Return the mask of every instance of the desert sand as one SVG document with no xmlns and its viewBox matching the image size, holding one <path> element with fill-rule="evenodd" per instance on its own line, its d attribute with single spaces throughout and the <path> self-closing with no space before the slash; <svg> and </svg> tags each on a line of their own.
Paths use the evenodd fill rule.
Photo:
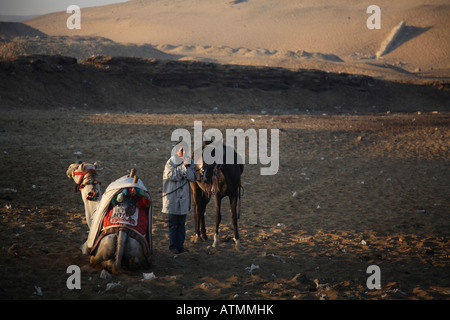
<svg viewBox="0 0 450 320">
<path fill-rule="evenodd" d="M 384 66 L 393 66 L 411 72 L 427 72 L 450 68 L 449 52 L 450 6 L 446 0 L 432 1 L 393 1 L 383 0 L 376 2 L 381 10 L 381 29 L 368 30 L 366 22 L 370 15 L 366 13 L 367 7 L 373 3 L 357 1 L 290 1 L 286 0 L 234 1 L 215 1 L 199 0 L 168 1 L 138 0 L 107 6 L 82 9 L 81 29 L 67 30 L 66 21 L 69 16 L 66 12 L 55 13 L 38 17 L 24 23 L 51 36 L 101 36 L 123 44 L 150 44 L 167 53 L 182 55 L 184 59 L 208 59 L 219 62 L 258 65 L 276 65 L 285 67 L 298 68 L 303 66 L 343 71 L 340 61 L 353 65 L 359 70 L 379 65 L 378 70 Z M 384 40 L 401 21 L 405 21 L 407 27 L 405 34 L 394 49 L 379 60 L 373 58 Z M 320 59 L 307 59 L 314 54 Z"/>
<path fill-rule="evenodd" d="M 204 114 L 151 114 L 89 113 L 76 110 L 50 110 L 16 109 L 4 117 L 2 138 L 1 279 L 1 298 L 7 299 L 448 299 L 450 290 L 449 273 L 448 229 L 449 144 L 448 114 L 404 114 L 377 116 L 268 115 Z M 199 118 L 206 127 L 216 127 L 219 119 L 229 126 L 241 128 L 278 128 L 282 130 L 279 175 L 259 176 L 259 165 L 247 165 L 243 178 L 245 191 L 240 221 L 242 251 L 234 251 L 229 211 L 224 208 L 220 249 L 211 249 L 214 217 L 214 208 L 210 205 L 207 211 L 208 234 L 211 240 L 196 244 L 187 243 L 190 253 L 174 255 L 168 251 L 167 219 L 160 211 L 161 201 L 154 201 L 154 263 L 149 270 L 114 275 L 106 280 L 100 277 L 101 272 L 89 266 L 87 257 L 81 254 L 79 247 L 87 236 L 82 202 L 71 181 L 64 176 L 67 165 L 82 159 L 101 161 L 99 175 L 103 191 L 107 184 L 135 167 L 155 199 L 159 196 L 163 166 L 171 147 L 167 138 L 175 127 L 189 127 Z M 367 269 L 372 264 L 382 268 L 381 290 L 367 290 Z M 81 290 L 68 290 L 66 268 L 77 264 L 81 269 Z M 191 214 L 187 224 L 187 238 L 194 234 Z M 157 278 L 143 281 L 143 273 L 153 272 Z M 88 132 L 86 139 L 80 139 L 78 132 Z M 101 139 L 114 131 L 114 139 Z M 108 284 L 121 283 L 109 291 Z M 41 288 L 42 296 L 37 295 L 35 286 Z"/>
<path fill-rule="evenodd" d="M 368 30 L 365 24 L 367 3 L 356 1 L 224 1 L 219 3 L 192 1 L 134 1 L 98 8 L 82 9 L 82 30 L 73 32 L 65 28 L 66 12 L 42 16 L 19 25 L 1 25 L 0 100 L 0 298 L 36 300 L 60 299 L 241 300 L 446 300 L 450 298 L 449 241 L 450 184 L 449 25 L 449 4 L 445 1 L 379 1 L 382 12 L 382 30 Z M 177 127 L 190 130 L 199 119 L 206 128 L 280 129 L 280 169 L 275 176 L 260 176 L 262 164 L 246 165 L 242 179 L 245 190 L 240 221 L 241 251 L 235 251 L 228 209 L 224 200 L 220 247 L 213 249 L 214 206 L 208 205 L 206 221 L 209 241 L 194 244 L 188 241 L 193 234 L 193 213 L 187 219 L 187 252 L 176 256 L 168 251 L 167 217 L 161 213 L 160 194 L 163 168 L 172 148 L 171 134 Z M 135 169 L 154 199 L 154 261 L 150 269 L 110 275 L 90 266 L 89 259 L 78 249 L 88 236 L 82 200 L 65 174 L 70 163 L 100 161 L 99 180 L 104 191 L 109 183 Z M 384 39 L 403 20 L 409 28 L 395 48 L 377 60 L 375 55 Z M 69 265 L 81 267 L 81 290 L 69 290 L 66 285 Z M 367 268 L 373 264 L 381 268 L 381 289 L 367 288 Z M 153 272 L 154 278 L 145 280 L 144 274 Z"/>
</svg>

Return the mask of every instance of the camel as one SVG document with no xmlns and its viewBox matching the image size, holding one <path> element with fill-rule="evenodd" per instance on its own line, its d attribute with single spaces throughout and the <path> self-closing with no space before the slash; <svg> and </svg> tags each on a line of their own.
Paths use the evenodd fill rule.
<svg viewBox="0 0 450 320">
<path fill-rule="evenodd" d="M 239 251 L 240 245 L 238 227 L 238 220 L 240 213 L 240 205 L 241 177 L 244 168 L 243 164 L 239 164 L 237 160 L 238 156 L 234 149 L 223 146 L 223 159 L 226 159 L 226 152 L 234 152 L 234 163 L 230 164 L 226 163 L 219 164 L 217 163 L 207 164 L 203 161 L 196 165 L 196 170 L 197 178 L 195 182 L 190 182 L 193 202 L 195 235 L 193 241 L 197 242 L 200 240 L 206 241 L 207 237 L 205 227 L 205 213 L 206 207 L 210 200 L 213 194 L 215 197 L 215 205 L 216 211 L 215 230 L 213 246 L 216 249 L 219 245 L 219 228 L 221 220 L 221 202 L 224 197 L 229 197 L 230 203 L 230 209 L 232 216 L 232 221 L 234 234 L 235 248 Z"/>
<path fill-rule="evenodd" d="M 92 217 L 98 205 L 98 201 L 101 197 L 101 191 L 99 182 L 96 180 L 97 176 L 97 168 L 98 164 L 96 161 L 94 164 L 84 163 L 78 163 L 70 165 L 66 173 L 67 176 L 75 181 L 76 185 L 75 191 L 80 191 L 85 208 L 86 222 L 89 228 L 91 227 L 91 223 Z"/>
<path fill-rule="evenodd" d="M 73 179 L 77 185 L 77 190 L 80 190 L 85 207 L 86 221 L 90 230 L 87 241 L 83 245 L 81 249 L 83 253 L 90 255 L 90 265 L 97 267 L 104 268 L 114 273 L 119 272 L 125 267 L 132 270 L 146 268 L 151 265 L 152 240 L 152 214 L 151 199 L 147 189 L 143 183 L 136 175 L 136 170 L 132 169 L 129 176 L 124 176 L 111 183 L 102 196 L 99 184 L 96 179 L 97 173 L 97 164 L 83 163 L 71 164 L 66 173 L 68 177 Z"/>
</svg>

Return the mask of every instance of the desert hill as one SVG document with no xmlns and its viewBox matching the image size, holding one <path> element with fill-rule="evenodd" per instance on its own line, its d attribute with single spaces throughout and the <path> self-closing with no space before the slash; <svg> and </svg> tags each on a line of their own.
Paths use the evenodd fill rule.
<svg viewBox="0 0 450 320">
<path fill-rule="evenodd" d="M 33 54 L 70 56 L 79 60 L 83 60 L 95 55 L 103 55 L 141 57 L 163 59 L 177 59 L 178 56 L 165 53 L 155 48 L 151 45 L 137 45 L 133 44 L 125 45 L 118 43 L 106 38 L 97 36 L 50 36 L 40 31 L 25 24 L 13 22 L 0 22 L 0 57 L 10 57 Z"/>
<path fill-rule="evenodd" d="M 81 30 L 68 30 L 65 23 L 70 14 L 62 12 L 45 15 L 26 21 L 25 23 L 51 36 L 101 36 L 119 43 L 150 44 L 170 54 L 182 54 L 185 59 L 206 61 L 208 57 L 218 62 L 289 67 L 318 67 L 322 69 L 344 69 L 342 61 L 351 70 L 356 63 L 358 69 L 392 66 L 410 72 L 441 72 L 450 68 L 450 34 L 450 3 L 445 0 L 430 1 L 418 0 L 407 0 L 395 1 L 381 0 L 376 3 L 381 8 L 381 29 L 369 30 L 365 24 L 369 16 L 366 12 L 369 2 L 341 0 L 333 1 L 292 1 L 284 0 L 234 1 L 178 0 L 169 1 L 155 0 L 136 0 L 123 3 L 82 9 Z M 407 28 L 394 49 L 380 59 L 375 59 L 375 55 L 384 40 L 401 21 L 405 21 Z M 302 52 L 319 55 L 326 64 L 311 65 L 311 60 L 303 59 Z M 327 55 L 332 55 L 333 59 L 323 59 Z"/>
<path fill-rule="evenodd" d="M 79 62 L 74 58 L 61 56 L 31 55 L 0 59 L 0 107 L 19 107 L 26 105 L 39 109 L 72 108 L 99 110 L 130 110 L 149 113 L 183 112 L 188 113 L 208 112 L 221 113 L 260 113 L 265 114 L 316 113 L 361 114 L 366 113 L 447 111 L 450 92 L 448 85 L 438 81 L 421 85 L 408 82 L 392 82 L 365 76 L 309 70 L 293 71 L 281 68 L 214 64 L 205 62 L 165 60 L 123 57 L 95 56 Z"/>
<path fill-rule="evenodd" d="M 3 41 L 8 41 L 17 37 L 46 37 L 46 34 L 36 29 L 24 24 L 17 22 L 4 22 L 0 21 L 0 39 Z"/>
</svg>

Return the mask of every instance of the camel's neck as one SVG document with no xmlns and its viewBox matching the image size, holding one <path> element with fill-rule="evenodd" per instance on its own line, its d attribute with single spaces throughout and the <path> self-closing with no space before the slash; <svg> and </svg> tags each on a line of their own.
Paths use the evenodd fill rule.
<svg viewBox="0 0 450 320">
<path fill-rule="evenodd" d="M 101 198 L 101 192 L 99 184 L 94 184 L 95 178 L 91 175 L 87 175 L 83 180 L 84 187 L 80 189 L 85 208 L 86 221 L 90 229 L 92 223 L 92 219 L 97 208 L 99 202 Z"/>
</svg>

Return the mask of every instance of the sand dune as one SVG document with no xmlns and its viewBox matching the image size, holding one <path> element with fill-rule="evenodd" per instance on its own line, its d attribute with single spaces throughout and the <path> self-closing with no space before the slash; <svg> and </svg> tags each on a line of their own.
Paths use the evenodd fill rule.
<svg viewBox="0 0 450 320">
<path fill-rule="evenodd" d="M 62 12 L 45 15 L 29 20 L 27 24 L 51 36 L 62 35 L 102 36 L 121 43 L 150 44 L 173 51 L 186 57 L 205 59 L 206 55 L 215 60 L 228 62 L 242 59 L 242 52 L 246 53 L 246 63 L 259 65 L 264 64 L 300 67 L 302 63 L 291 58 L 289 64 L 273 58 L 273 53 L 285 52 L 289 55 L 298 51 L 315 52 L 322 56 L 333 55 L 348 63 L 366 63 L 368 58 L 374 63 L 396 64 L 409 72 L 449 69 L 450 65 L 449 53 L 450 5 L 446 0 L 431 1 L 413 0 L 390 1 L 381 0 L 376 3 L 381 9 L 381 30 L 369 30 L 366 25 L 368 3 L 357 1 L 290 1 L 286 0 L 232 1 L 183 0 L 179 1 L 136 0 L 113 5 L 82 9 L 82 30 L 70 30 L 66 28 L 67 12 Z M 402 44 L 383 56 L 381 62 L 373 59 L 382 42 L 400 21 L 405 21 L 406 25 L 423 32 L 413 32 Z M 219 55 L 216 48 L 222 48 Z"/>
</svg>

